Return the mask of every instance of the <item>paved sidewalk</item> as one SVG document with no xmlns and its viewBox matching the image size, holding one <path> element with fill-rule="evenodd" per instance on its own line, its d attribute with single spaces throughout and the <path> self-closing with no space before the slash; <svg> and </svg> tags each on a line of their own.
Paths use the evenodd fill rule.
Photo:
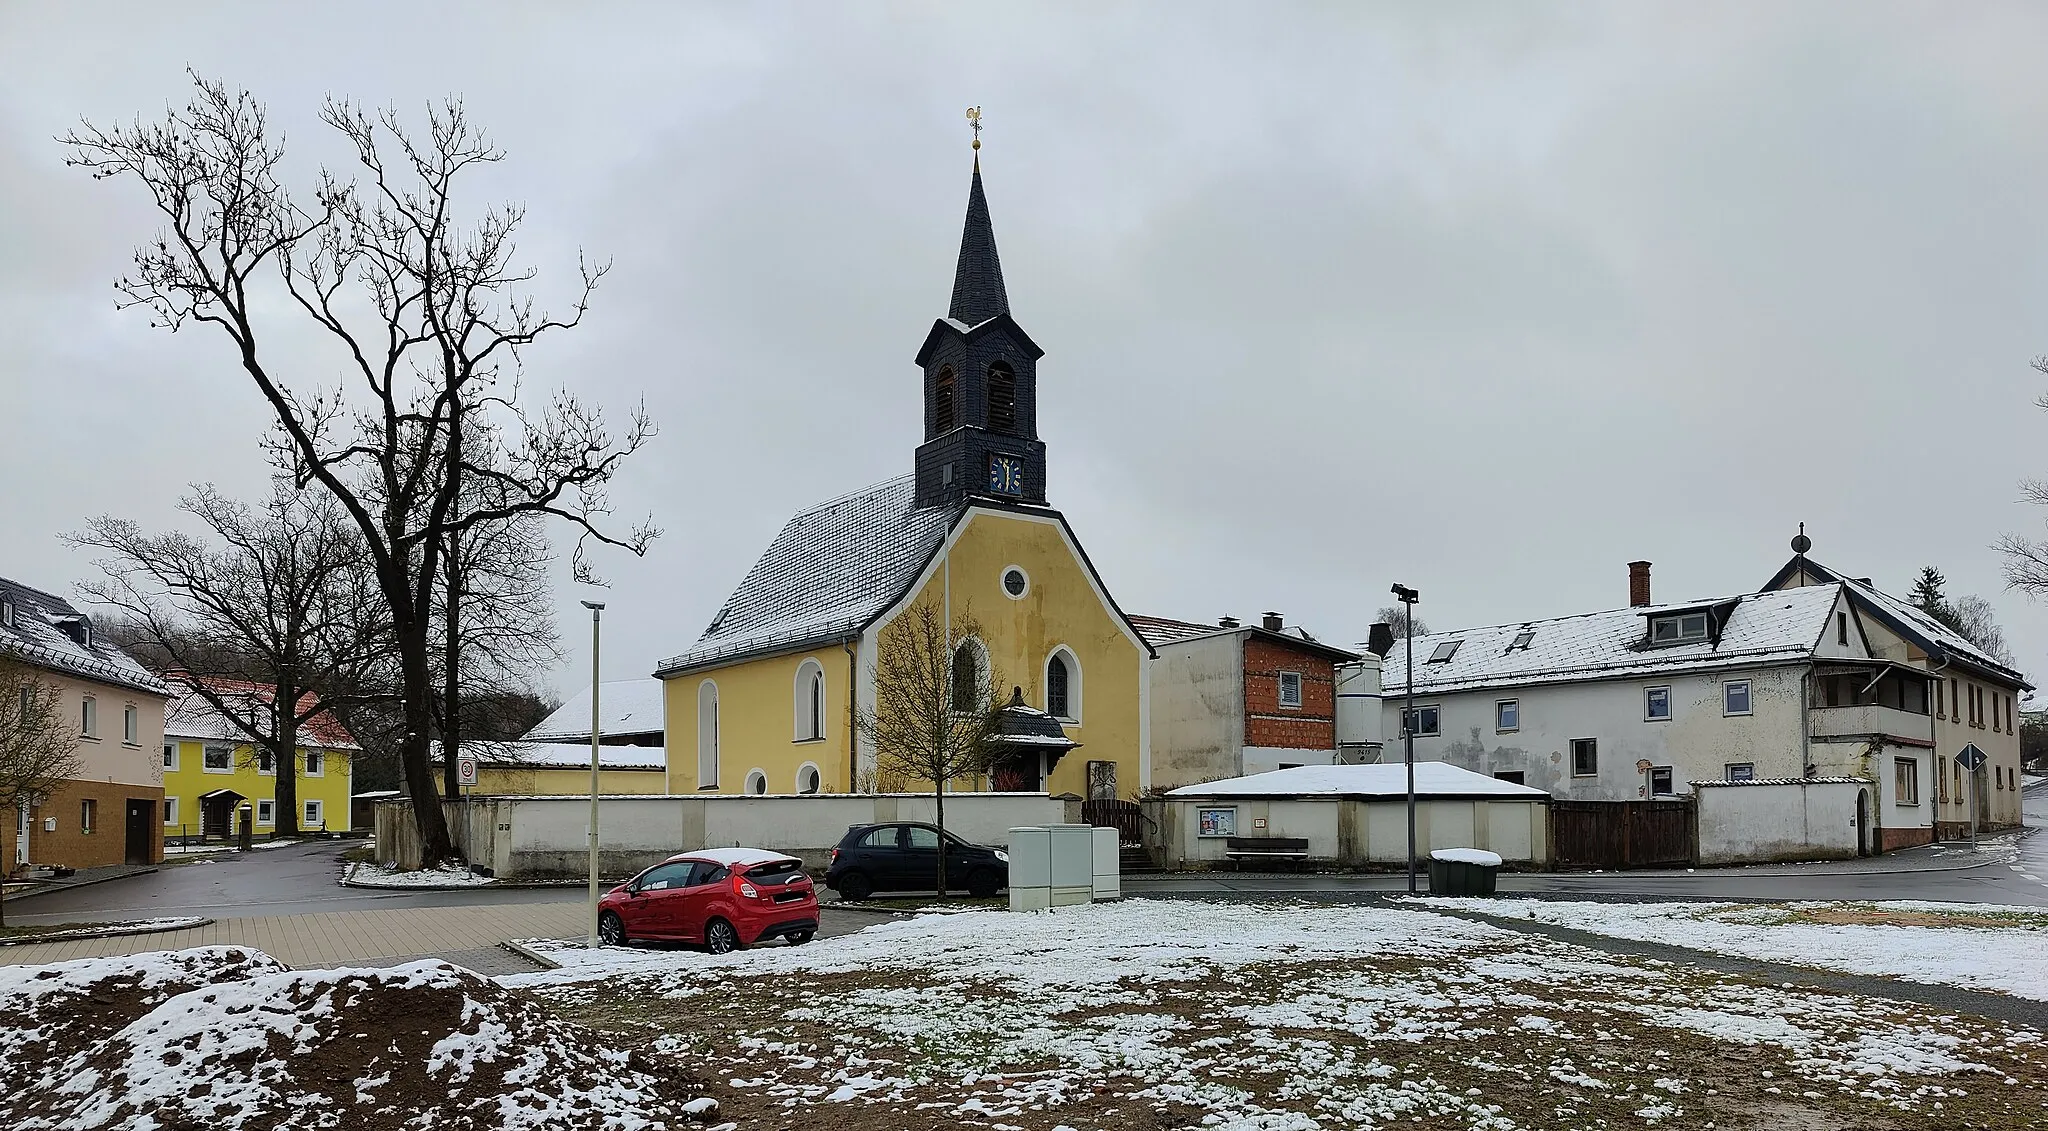
<svg viewBox="0 0 2048 1131">
<path fill-rule="evenodd" d="M 408 958 L 469 956 L 516 938 L 576 936 L 583 932 L 585 904 L 564 902 L 451 907 L 379 909 L 219 920 L 204 927 L 140 935 L 19 945 L 0 950 L 0 965 L 34 964 L 218 944 L 249 946 L 296 968 L 318 968 L 357 965 L 386 965 Z"/>
<path fill-rule="evenodd" d="M 44 894 L 84 887 L 112 880 L 158 872 L 158 865 L 117 864 L 78 870 L 65 878 L 6 883 L 4 897 L 8 903 Z"/>
</svg>

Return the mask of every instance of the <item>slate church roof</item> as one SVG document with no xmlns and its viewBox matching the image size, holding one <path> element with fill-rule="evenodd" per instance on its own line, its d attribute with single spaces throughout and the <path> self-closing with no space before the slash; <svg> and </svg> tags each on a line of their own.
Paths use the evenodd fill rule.
<svg viewBox="0 0 2048 1131">
<path fill-rule="evenodd" d="M 0 578 L 0 604 L 12 612 L 10 617 L 0 618 L 0 654 L 11 655 L 27 663 L 72 675 L 158 694 L 167 694 L 165 683 L 122 650 L 91 631 L 91 622 L 64 599 L 8 579 Z"/>
<path fill-rule="evenodd" d="M 734 592 L 691 650 L 663 661 L 655 674 L 666 677 L 694 668 L 747 655 L 798 649 L 854 636 L 905 592 L 944 539 L 956 507 L 913 507 L 914 476 L 905 475 L 809 508 L 791 519 Z"/>
</svg>

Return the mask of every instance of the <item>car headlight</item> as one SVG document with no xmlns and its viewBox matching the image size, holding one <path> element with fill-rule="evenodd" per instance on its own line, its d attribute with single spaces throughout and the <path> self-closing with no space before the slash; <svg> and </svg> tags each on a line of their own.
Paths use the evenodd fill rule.
<svg viewBox="0 0 2048 1131">
<path fill-rule="evenodd" d="M 995 858 L 1000 862 L 1009 863 L 1009 857 L 1006 851 L 997 850 L 994 852 Z"/>
</svg>

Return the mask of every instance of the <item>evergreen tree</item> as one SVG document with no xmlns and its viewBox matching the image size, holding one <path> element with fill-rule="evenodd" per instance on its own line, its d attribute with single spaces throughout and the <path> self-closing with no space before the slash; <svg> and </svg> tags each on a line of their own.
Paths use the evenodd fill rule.
<svg viewBox="0 0 2048 1131">
<path fill-rule="evenodd" d="M 1923 567 L 1909 591 L 1909 598 L 1914 606 L 1931 615 L 1937 615 L 1946 604 L 1943 592 L 1945 577 L 1939 569 L 1931 565 Z"/>
</svg>

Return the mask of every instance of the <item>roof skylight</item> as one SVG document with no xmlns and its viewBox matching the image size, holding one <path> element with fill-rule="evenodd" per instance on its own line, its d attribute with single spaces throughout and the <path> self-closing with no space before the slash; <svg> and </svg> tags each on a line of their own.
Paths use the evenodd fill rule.
<svg viewBox="0 0 2048 1131">
<path fill-rule="evenodd" d="M 1455 640 L 1439 644 L 1426 662 L 1431 663 L 1442 663 L 1450 661 L 1455 654 L 1463 640 Z"/>
</svg>

